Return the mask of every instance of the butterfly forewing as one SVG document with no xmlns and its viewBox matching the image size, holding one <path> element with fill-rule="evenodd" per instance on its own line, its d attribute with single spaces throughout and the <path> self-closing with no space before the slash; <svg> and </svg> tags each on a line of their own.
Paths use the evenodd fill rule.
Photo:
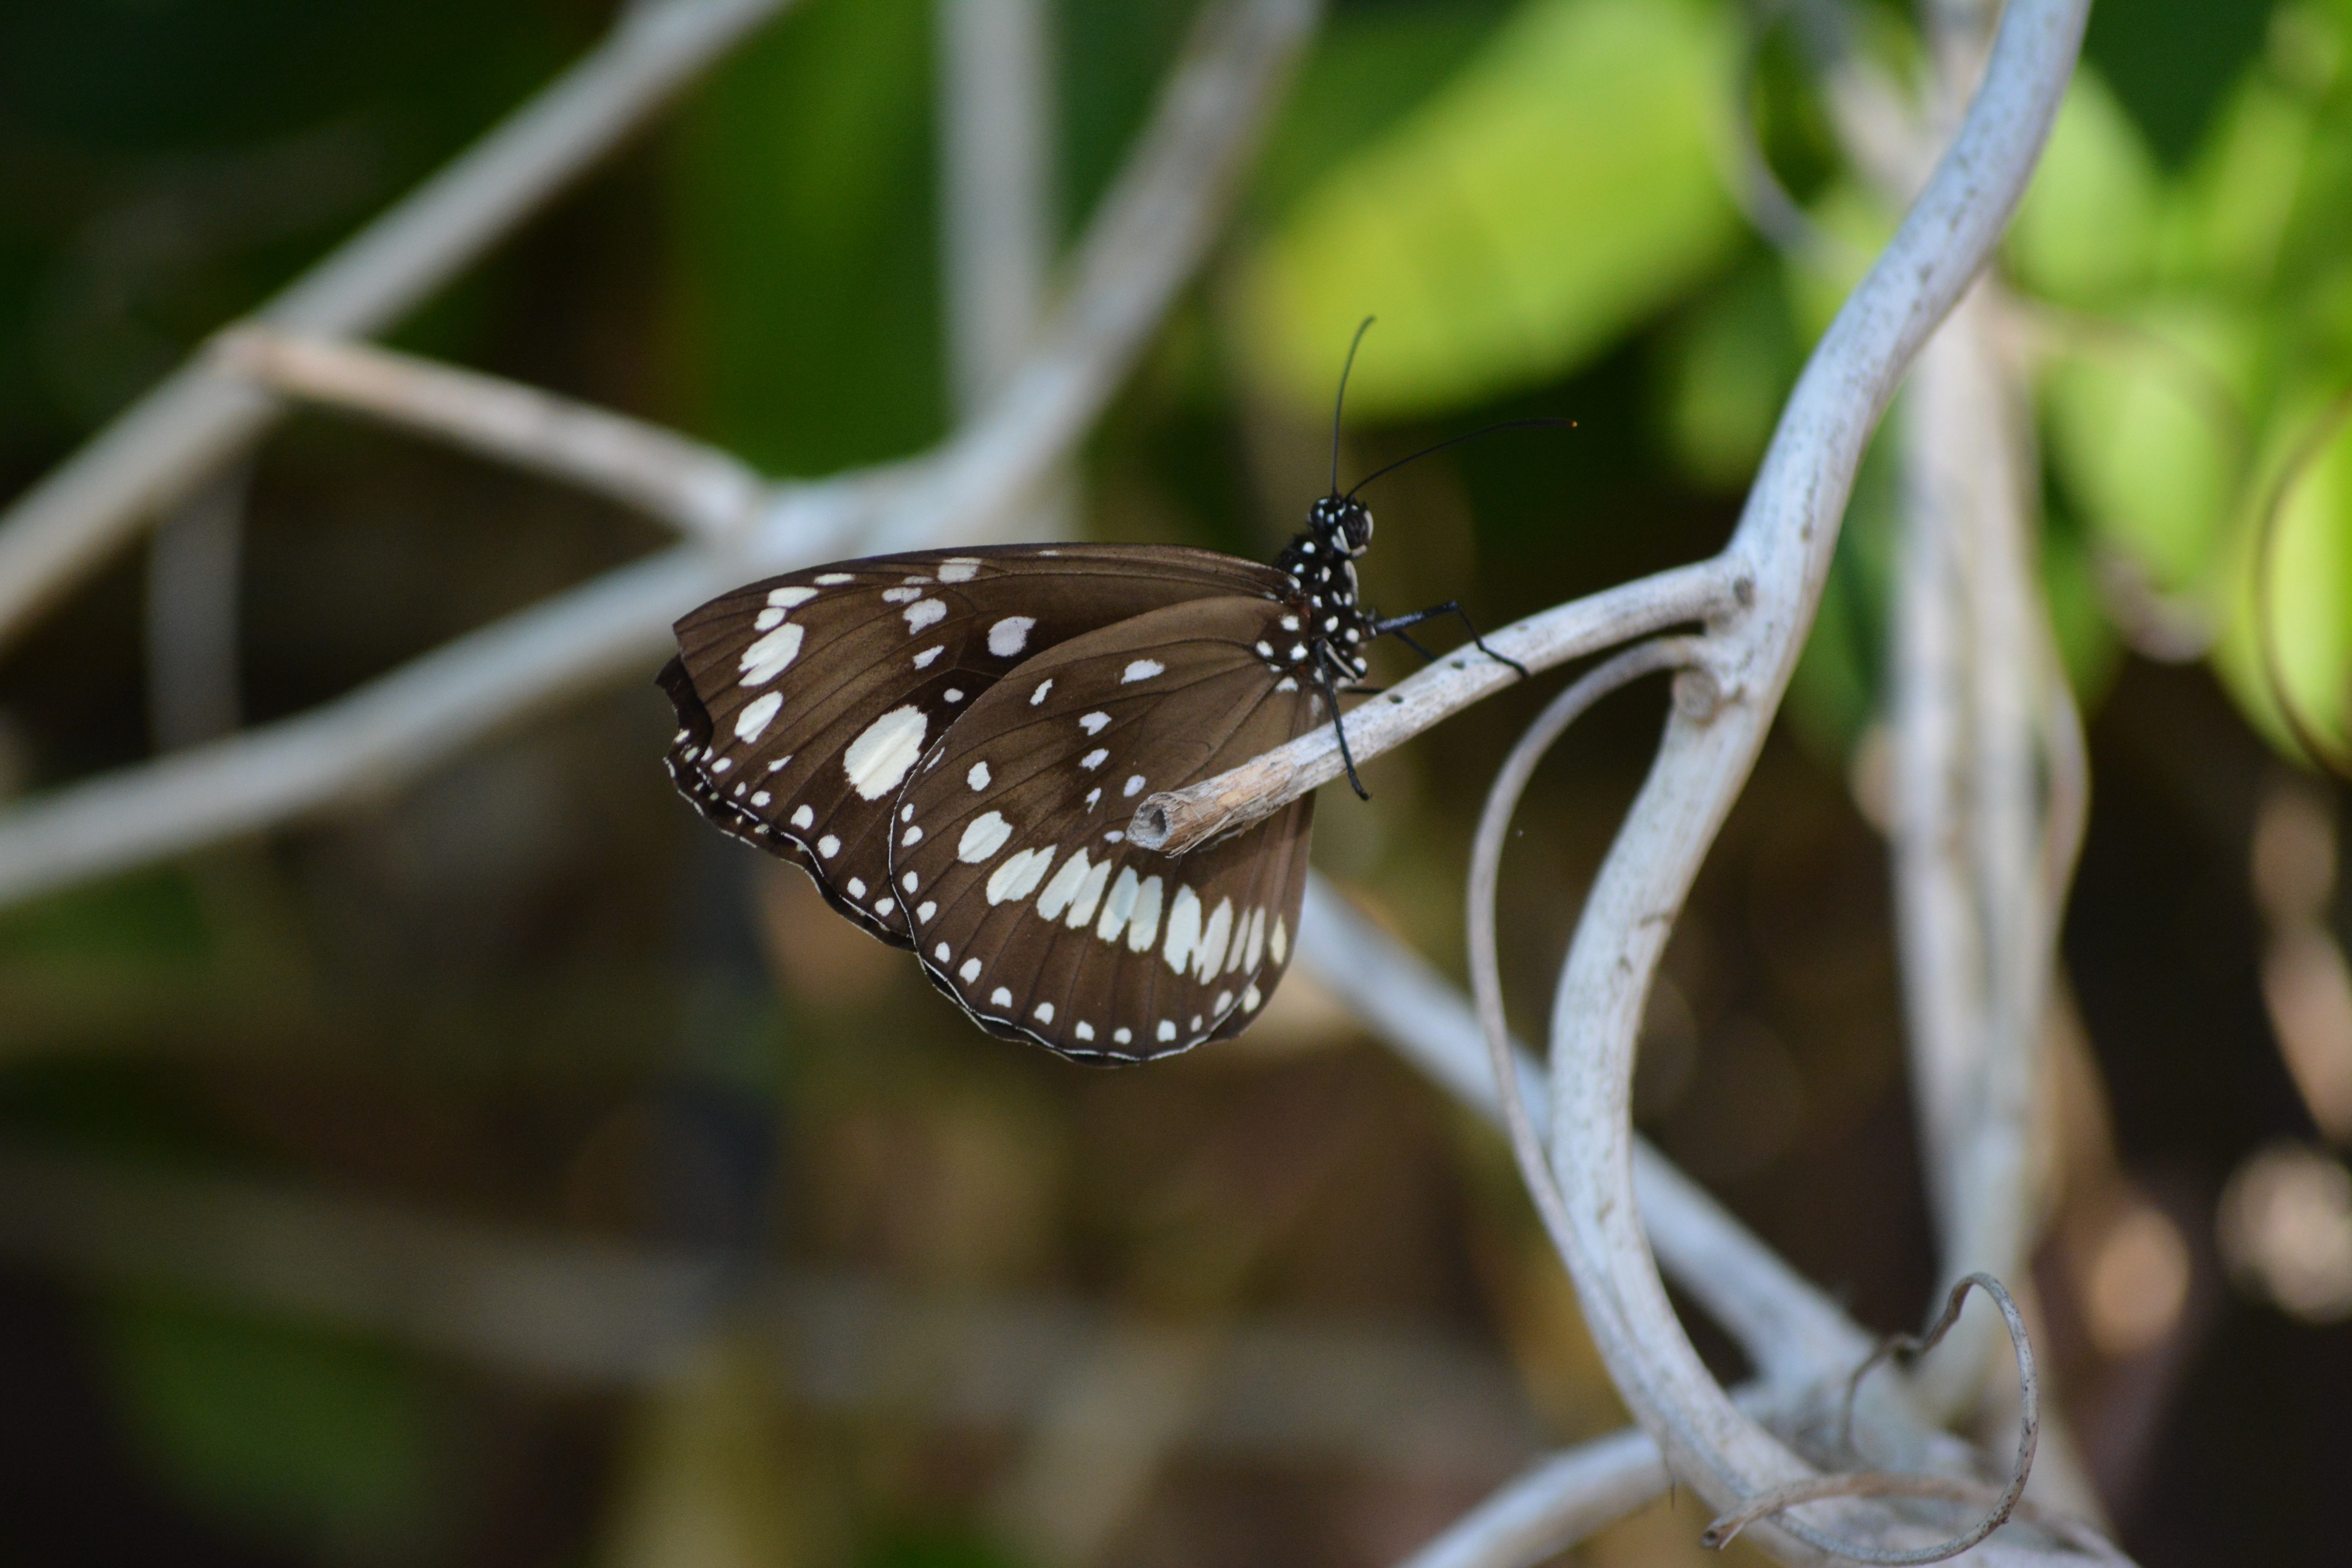
<svg viewBox="0 0 2352 1568">
<path fill-rule="evenodd" d="M 669 754 L 671 774 L 701 812 L 730 833 L 803 865 L 834 907 L 887 942 L 910 944 L 907 911 L 889 884 L 888 834 L 897 796 L 919 758 L 1006 673 L 1067 639 L 1161 608 L 1211 596 L 1277 595 L 1289 585 L 1285 574 L 1227 556 L 1181 548 L 1001 546 L 882 557 L 783 574 L 718 597 L 677 623 L 680 654 L 661 675 L 682 725 Z"/>
<path fill-rule="evenodd" d="M 1024 662 L 972 704 L 903 787 L 891 841 L 892 892 L 912 919 L 917 951 L 929 976 L 992 1032 L 1025 1037 L 1080 1058 L 1138 1060 L 1178 1051 L 1245 1026 L 1279 981 L 1298 921 L 1313 800 L 1301 799 L 1255 828 L 1177 858 L 1129 847 L 1124 830 L 1144 795 L 1198 781 L 1281 744 L 1319 721 L 1321 706 L 1279 657 L 1286 605 L 1259 597 L 1223 596 L 1159 609 L 1066 641 Z"/>
</svg>

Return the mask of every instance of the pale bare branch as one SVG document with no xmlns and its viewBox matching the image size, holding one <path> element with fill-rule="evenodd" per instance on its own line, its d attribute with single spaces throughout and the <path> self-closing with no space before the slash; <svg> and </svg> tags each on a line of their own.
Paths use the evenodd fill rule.
<svg viewBox="0 0 2352 1568">
<path fill-rule="evenodd" d="M 506 236 L 611 149 L 682 87 L 790 0 L 662 0 L 631 7 L 600 46 L 444 170 L 381 216 L 261 309 L 257 319 L 290 331 L 337 337 L 365 335 L 398 320 Z M 277 400 L 236 381 L 223 380 L 199 359 L 163 382 L 0 515 L 0 647 L 23 633 L 27 622 L 111 556 L 155 516 L 181 501 L 223 463 L 252 444 L 279 415 Z"/>
<path fill-rule="evenodd" d="M 213 364 L 282 395 L 366 416 L 594 491 L 666 521 L 689 537 L 724 542 L 748 529 L 770 500 L 771 485 L 750 468 L 723 452 L 655 426 L 511 382 L 356 342 L 307 337 L 257 325 L 231 329 L 214 340 Z"/>
<path fill-rule="evenodd" d="M 768 514 L 731 546 L 682 548 L 639 562 L 480 629 L 308 714 L 36 798 L 0 817 L 0 903 L 131 867 L 392 787 L 506 726 L 616 680 L 644 677 L 658 661 L 675 616 L 748 578 L 847 554 L 909 548 L 933 539 L 978 540 L 1002 525 L 1084 434 L 1212 239 L 1236 179 L 1318 13 L 1313 0 L 1221 0 L 1205 13 L 1150 126 L 1080 247 L 1073 289 L 1007 393 L 940 452 L 921 460 L 779 491 Z"/>
<path fill-rule="evenodd" d="M 1743 602 L 1747 587 L 1732 563 L 1718 558 L 1654 574 L 1528 617 L 1482 638 L 1496 653 L 1537 671 L 1675 625 L 1705 622 L 1728 613 Z M 1343 773 L 1343 752 L 1330 726 L 1323 726 L 1232 770 L 1184 788 L 1147 796 L 1128 830 L 1132 843 L 1176 856 L 1257 821 Z M 1360 763 L 1391 749 L 1521 677 L 1507 664 L 1465 648 L 1413 675 L 1349 714 L 1344 721 L 1349 752 Z"/>
<path fill-rule="evenodd" d="M 1753 763 L 1813 616 L 1863 447 L 1910 360 L 1980 268 L 2023 192 L 2072 70 L 2086 8 L 2082 0 L 2010 0 L 1982 82 L 1952 144 L 1893 240 L 1823 337 L 1789 403 L 1728 552 L 1754 582 L 1754 608 L 1717 626 L 1707 637 L 1724 702 L 1710 717 L 1670 716 L 1658 760 L 1590 894 L 1554 1003 L 1552 1156 L 1571 1224 L 1566 1254 L 1592 1335 L 1620 1389 L 1675 1472 L 1721 1510 L 1812 1473 L 1801 1458 L 1736 1407 L 1706 1370 L 1674 1316 L 1643 1233 L 1633 1185 L 1630 1094 L 1635 1039 L 1655 965 L 1701 859 Z M 1818 1552 L 1924 1546 L 1913 1527 L 1883 1508 L 1849 1501 L 1814 1505 L 1827 1528 L 1786 1517 L 1758 1529 L 1775 1555 L 1803 1562 Z M 1999 1535 L 1978 1549 L 1986 1561 L 2045 1556 L 2030 1544 Z"/>
</svg>

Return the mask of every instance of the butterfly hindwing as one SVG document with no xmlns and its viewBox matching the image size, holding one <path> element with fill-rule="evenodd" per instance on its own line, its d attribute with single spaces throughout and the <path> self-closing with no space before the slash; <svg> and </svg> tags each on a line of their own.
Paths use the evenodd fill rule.
<svg viewBox="0 0 2352 1568">
<path fill-rule="evenodd" d="M 917 951 L 929 976 L 987 1028 L 1082 1058 L 1133 1061 L 1178 1051 L 1246 1026 L 1280 979 L 1298 922 L 1313 799 L 1303 798 L 1252 829 L 1177 858 L 1128 846 L 1126 826 L 1146 795 L 1194 783 L 1286 742 L 1321 720 L 1320 703 L 1280 657 L 1286 605 L 1259 597 L 1221 596 L 1152 611 L 1064 642 L 1024 662 L 962 713 L 902 789 L 891 842 L 891 891 L 912 917 Z"/>
<path fill-rule="evenodd" d="M 1009 670 L 1069 639 L 1154 610 L 1211 596 L 1277 595 L 1289 584 L 1283 574 L 1234 558 L 1175 547 L 994 546 L 888 556 L 799 571 L 748 585 L 704 605 L 676 624 L 680 654 L 660 676 L 681 721 L 668 758 L 672 776 L 701 812 L 728 832 L 803 866 L 835 909 L 894 946 L 910 945 L 906 912 L 889 887 L 888 826 L 898 795 L 919 759 Z"/>
</svg>

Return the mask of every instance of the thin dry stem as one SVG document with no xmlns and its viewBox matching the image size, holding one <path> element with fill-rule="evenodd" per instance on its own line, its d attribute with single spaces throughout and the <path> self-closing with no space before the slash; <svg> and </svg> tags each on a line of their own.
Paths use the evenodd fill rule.
<svg viewBox="0 0 2352 1568">
<path fill-rule="evenodd" d="M 1564 1245 L 1570 1227 L 1564 1198 L 1524 1096 L 1504 1008 L 1496 934 L 1496 902 L 1501 859 L 1511 816 L 1539 761 L 1569 727 L 1598 700 L 1645 674 L 1697 664 L 1704 655 L 1700 639 L 1661 638 L 1627 649 L 1584 674 L 1552 700 L 1527 728 L 1493 780 L 1474 838 L 1466 887 L 1466 935 L 1475 1009 L 1492 1068 L 1506 1131 L 1527 1186 L 1556 1245 Z"/>
<path fill-rule="evenodd" d="M 1915 1549 L 1843 1547 L 1837 1553 L 1867 1563 L 1891 1565 L 1923 1564 L 1947 1560 L 1971 1549 L 2005 1523 L 2021 1503 L 2032 1469 L 2041 1426 L 2038 1372 L 2022 1316 L 2006 1289 L 1990 1275 L 1974 1272 L 1955 1285 L 1937 1321 L 1922 1336 L 1893 1335 L 1855 1370 L 1847 1384 L 1842 1442 L 1850 1447 L 1853 1397 L 1868 1373 L 1892 1354 L 1913 1358 L 1937 1347 L 1958 1320 L 1969 1289 L 1984 1289 L 1998 1305 L 2015 1351 L 2021 1392 L 2021 1434 L 2009 1480 L 1976 1523 L 1947 1542 Z M 1893 1496 L 1952 1498 L 1960 1488 L 1951 1479 L 1882 1472 L 1832 1474 L 1787 1484 L 1759 1495 L 1715 1521 L 1702 1535 L 1702 1544 L 1719 1549 L 1750 1524 L 1801 1504 L 1844 1497 Z"/>
<path fill-rule="evenodd" d="M 1554 1556 L 1664 1493 L 1670 1481 L 1654 1443 L 1637 1428 L 1628 1428 L 1540 1460 L 1462 1517 L 1399 1566 L 1402 1568 L 1524 1568 Z"/>
<path fill-rule="evenodd" d="M 1729 563 L 1718 558 L 1654 574 L 1540 613 L 1483 637 L 1492 652 L 1538 671 L 1675 625 L 1708 621 L 1731 612 L 1742 602 L 1743 583 Z M 1210 780 L 1147 797 L 1128 828 L 1130 842 L 1174 857 L 1249 826 L 1345 772 L 1342 750 L 1328 724 Z M 1467 647 L 1455 651 L 1355 710 L 1344 721 L 1349 752 L 1359 763 L 1402 743 L 1447 717 L 1522 678 L 1510 666 Z"/>
<path fill-rule="evenodd" d="M 335 337 L 365 336 L 404 317 L 596 162 L 685 85 L 790 0 L 665 0 L 629 8 L 601 45 L 463 154 L 266 304 L 257 317 L 281 329 Z M 167 378 L 0 515 L 0 646 L 21 635 L 31 619 L 110 558 L 145 524 L 185 498 L 219 467 L 256 441 L 278 416 L 276 400 L 196 361 Z"/>
<path fill-rule="evenodd" d="M 309 337 L 258 325 L 232 328 L 215 339 L 210 354 L 215 366 L 280 395 L 366 416 L 594 491 L 649 514 L 688 536 L 721 542 L 739 535 L 753 522 L 769 500 L 772 486 L 754 470 L 722 452 L 649 424 L 501 379 L 356 342 Z"/>
<path fill-rule="evenodd" d="M 1675 1321 L 1644 1241 L 1632 1184 L 1630 1094 L 1634 1042 L 1654 969 L 1698 865 L 1753 763 L 1813 616 L 1861 450 L 1906 364 L 1984 261 L 2023 190 L 2070 75 L 2086 8 L 2081 0 L 2010 0 L 1981 88 L 1925 192 L 1816 350 L 1777 431 L 1729 553 L 1754 574 L 1755 609 L 1710 631 L 1724 704 L 1709 718 L 1671 717 L 1657 762 L 1591 891 L 1553 1007 L 1552 1166 L 1560 1178 L 1572 1233 L 1565 1251 L 1592 1335 L 1622 1394 L 1682 1478 L 1719 1508 L 1810 1476 L 1802 1461 L 1737 1409 L 1709 1375 Z M 1790 1560 L 1896 1543 L 1895 1517 L 1850 1500 L 1832 1505 L 1829 1530 L 1785 1516 L 1760 1527 L 1769 1550 Z M 1979 1549 L 1990 1560 L 2040 1556 L 2029 1542 L 1991 1541 Z"/>
<path fill-rule="evenodd" d="M 1080 246 L 1072 289 L 1022 372 L 988 414 L 929 458 L 778 491 L 768 515 L 731 546 L 687 546 L 628 565 L 458 639 L 334 701 L 293 719 L 58 791 L 0 816 L 0 904 L 152 860 L 391 787 L 519 720 L 618 680 L 642 679 L 669 643 L 668 623 L 687 608 L 752 576 L 852 553 L 906 549 L 937 538 L 976 539 L 1003 524 L 1086 432 L 1212 238 L 1244 163 L 1318 14 L 1312 0 L 1219 0 L 1202 16 L 1156 113 Z"/>
</svg>

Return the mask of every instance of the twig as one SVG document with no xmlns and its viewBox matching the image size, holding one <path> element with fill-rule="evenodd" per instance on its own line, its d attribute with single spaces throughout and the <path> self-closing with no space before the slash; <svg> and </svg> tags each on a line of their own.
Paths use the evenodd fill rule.
<svg viewBox="0 0 2352 1568">
<path fill-rule="evenodd" d="M 665 0 L 631 7 L 599 47 L 463 154 L 264 306 L 257 318 L 289 331 L 339 337 L 366 335 L 401 318 L 604 155 L 677 89 L 790 0 Z M 277 417 L 277 403 L 247 386 L 224 381 L 199 360 L 167 378 L 0 515 L 0 647 L 21 633 L 29 620 L 111 555 L 154 515 L 182 500 L 222 463 L 259 437 Z"/>
<path fill-rule="evenodd" d="M 940 90 L 939 153 L 950 364 L 956 405 L 967 418 L 982 410 L 1018 367 L 1043 315 L 1052 248 L 1051 176 L 1055 167 L 1048 16 L 1043 0 L 935 0 Z"/>
<path fill-rule="evenodd" d="M 1747 602 L 1748 584 L 1732 563 L 1719 557 L 1637 580 L 1540 613 L 1483 637 L 1493 652 L 1535 671 L 1667 627 L 1720 617 Z M 1342 749 L 1328 724 L 1234 769 L 1181 790 L 1147 796 L 1128 829 L 1131 843 L 1176 856 L 1257 821 L 1343 773 Z M 1463 649 L 1416 673 L 1348 715 L 1344 722 L 1348 751 L 1359 763 L 1392 748 L 1465 707 L 1520 679 L 1507 664 Z"/>
<path fill-rule="evenodd" d="M 1402 1563 L 1399 1568 L 1524 1568 L 1549 1559 L 1666 1491 L 1670 1479 L 1654 1442 L 1638 1428 L 1629 1428 L 1546 1458 L 1450 1525 L 1440 1536 Z"/>
<path fill-rule="evenodd" d="M 2086 8 L 2084 0 L 2009 0 L 1982 84 L 1927 186 L 1819 345 L 1788 405 L 1727 554 L 1753 575 L 1754 608 L 1710 632 L 1725 702 L 1710 719 L 1671 716 L 1658 759 L 1591 892 L 1554 1001 L 1551 1163 L 1560 1178 L 1571 1231 L 1565 1254 L 1597 1346 L 1633 1414 L 1659 1442 L 1671 1468 L 1719 1509 L 1810 1475 L 1797 1457 L 1736 1408 L 1707 1373 L 1675 1318 L 1641 1230 L 1632 1186 L 1630 1095 L 1634 1043 L 1654 968 L 1700 860 L 1752 765 L 1816 607 L 1861 449 L 1909 360 L 1981 267 L 2024 189 L 2072 70 Z M 1873 1550 L 1895 1523 L 1881 1510 L 1837 1504 L 1829 1531 L 1787 1517 L 1764 1527 L 1777 1554 Z M 1991 1558 L 2028 1549 L 1987 1542 Z"/>
<path fill-rule="evenodd" d="M 655 426 L 514 383 L 360 342 L 300 336 L 257 324 L 229 329 L 213 342 L 213 364 L 284 395 L 371 416 L 607 496 L 668 523 L 688 537 L 721 542 L 738 536 L 754 521 L 771 498 L 768 481 L 732 457 Z"/>
<path fill-rule="evenodd" d="M 415 775 L 492 732 L 577 695 L 645 674 L 668 643 L 667 624 L 683 610 L 751 576 L 852 552 L 906 549 L 939 537 L 975 538 L 1006 517 L 1083 434 L 1210 240 L 1240 168 L 1317 14 L 1312 0 L 1221 0 L 1204 16 L 1158 110 L 1081 247 L 1074 289 L 1019 377 L 991 411 L 932 458 L 781 491 L 770 513 L 730 549 L 679 548 L 627 566 L 460 638 L 331 703 L 238 738 L 111 773 L 37 799 L 0 817 L 0 904 L 285 821 Z"/>
<path fill-rule="evenodd" d="M 1956 1556 L 1980 1542 L 2009 1519 L 2023 1496 L 2040 1435 L 2039 1378 L 2024 1320 L 2006 1289 L 1994 1277 L 1979 1272 L 1965 1277 L 1953 1287 L 1941 1315 L 1923 1336 L 1891 1336 L 1855 1369 L 1849 1380 L 1842 1415 L 1841 1446 L 1850 1450 L 1853 1398 L 1870 1371 L 1892 1355 L 1913 1358 L 1937 1347 L 1958 1320 L 1969 1288 L 1983 1289 L 1996 1302 L 2012 1341 L 2020 1379 L 2021 1432 L 2009 1481 L 1977 1524 L 1945 1542 L 1912 1550 L 1841 1551 L 1858 1561 L 1886 1565 L 1930 1563 Z M 1951 1496 L 1953 1483 L 1948 1479 L 1867 1472 L 1827 1476 L 1786 1485 L 1753 1499 L 1713 1522 L 1701 1539 L 1709 1548 L 1720 1548 L 1750 1523 L 1800 1504 L 1844 1496 Z"/>
<path fill-rule="evenodd" d="M 1695 1301 L 1729 1332 L 1770 1386 L 1799 1387 L 1841 1374 L 1868 1351 L 1874 1340 L 1658 1151 L 1635 1140 L 1635 1179 L 1644 1223 L 1663 1264 Z M 1483 1031 L 1472 1002 L 1418 955 L 1360 914 L 1318 875 L 1311 875 L 1298 941 L 1299 962 L 1324 982 L 1391 1047 L 1500 1130 L 1504 1115 Z M 1512 1051 L 1526 1108 L 1547 1137 L 1550 1100 L 1549 1073 L 1520 1047 Z"/>
<path fill-rule="evenodd" d="M 1850 1447 L 1853 1398 L 1870 1371 L 1892 1355 L 1913 1358 L 1937 1347 L 1958 1320 L 1969 1288 L 1983 1289 L 1995 1300 L 2010 1334 L 2017 1361 L 2021 1393 L 2021 1432 L 2010 1478 L 1978 1522 L 1950 1541 L 1913 1550 L 1842 1550 L 1841 1554 L 1872 1564 L 1925 1564 L 1956 1556 L 1983 1541 L 2010 1518 L 2023 1498 L 2040 1434 L 2039 1381 L 2030 1339 L 2020 1312 L 2006 1289 L 1990 1274 L 1971 1273 L 1954 1286 L 1940 1316 L 1923 1336 L 1893 1335 L 1857 1367 L 1848 1381 L 1842 1424 L 1842 1446 Z M 1789 1484 L 1748 1500 L 1742 1507 L 1716 1520 L 1702 1535 L 1702 1544 L 1718 1550 L 1748 1525 L 1795 1506 L 1838 1497 L 1895 1496 L 1954 1499 L 1964 1488 L 1948 1478 L 1875 1472 L 1834 1474 Z"/>
<path fill-rule="evenodd" d="M 1922 1144 L 1949 1279 L 1973 1270 L 2013 1276 L 2025 1267 L 2037 1215 L 2032 1157 L 2039 1047 L 2064 885 L 2045 886 L 2050 832 L 2042 818 L 2037 748 L 2058 680 L 2032 553 L 2033 463 L 2025 447 L 2023 398 L 1994 339 L 1998 317 L 1988 281 L 1979 281 L 1926 347 L 1911 379 L 1905 413 L 1907 478 L 1894 672 L 1895 799 L 1893 857 L 1906 1015 Z M 1972 1328 L 1925 1380 L 1934 1408 L 1948 1414 L 1974 1400 L 1991 1362 L 1990 1323 Z"/>
<path fill-rule="evenodd" d="M 1598 700 L 1643 676 L 1666 668 L 1695 667 L 1704 659 L 1702 638 L 1658 638 L 1625 650 L 1589 671 L 1554 699 L 1527 728 L 1492 782 L 1474 837 L 1466 885 L 1466 935 L 1475 1004 L 1498 1094 L 1505 1129 L 1524 1180 L 1556 1245 L 1565 1246 L 1569 1226 L 1564 1200 L 1525 1097 L 1504 1010 L 1496 934 L 1496 899 L 1504 844 L 1513 813 L 1538 762 L 1568 728 Z"/>
</svg>

